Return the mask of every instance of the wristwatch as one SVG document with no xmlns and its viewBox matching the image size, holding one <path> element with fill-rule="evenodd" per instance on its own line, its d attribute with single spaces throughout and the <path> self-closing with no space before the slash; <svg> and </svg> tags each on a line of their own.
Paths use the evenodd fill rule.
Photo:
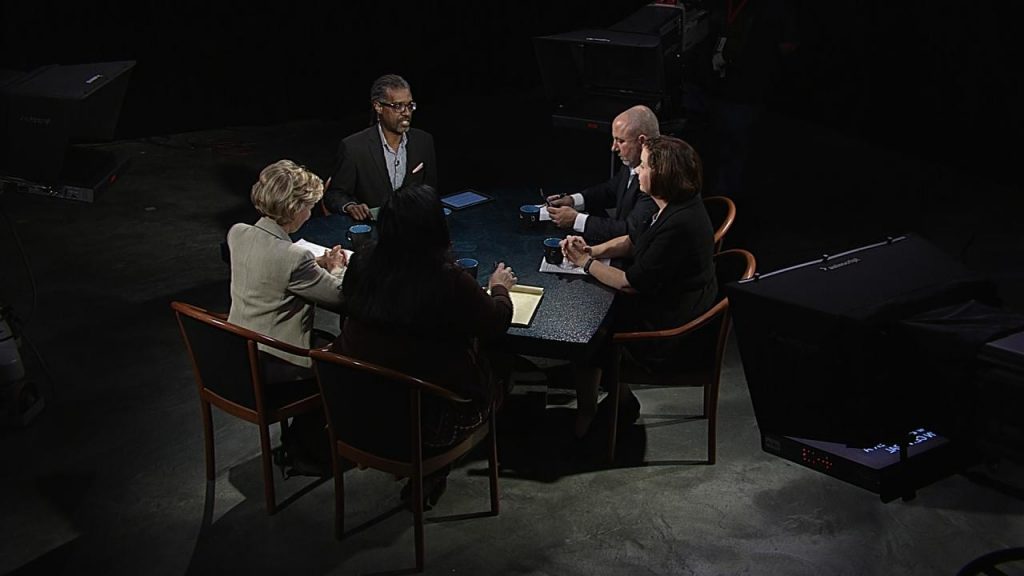
<svg viewBox="0 0 1024 576">
<path fill-rule="evenodd" d="M 587 274 L 590 274 L 590 268 L 593 262 L 594 262 L 594 258 L 593 257 L 589 257 L 582 267 L 583 271 Z"/>
</svg>

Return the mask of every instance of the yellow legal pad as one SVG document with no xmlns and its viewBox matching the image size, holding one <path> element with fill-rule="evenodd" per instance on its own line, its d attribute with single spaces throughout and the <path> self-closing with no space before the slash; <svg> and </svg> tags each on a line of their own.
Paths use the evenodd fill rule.
<svg viewBox="0 0 1024 576">
<path fill-rule="evenodd" d="M 525 327 L 529 325 L 540 303 L 544 291 L 543 287 L 520 285 L 515 285 L 509 291 L 513 306 L 513 312 L 512 325 Z"/>
</svg>

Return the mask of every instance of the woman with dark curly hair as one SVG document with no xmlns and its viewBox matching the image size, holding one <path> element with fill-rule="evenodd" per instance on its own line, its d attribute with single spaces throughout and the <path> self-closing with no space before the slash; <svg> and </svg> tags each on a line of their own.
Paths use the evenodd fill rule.
<svg viewBox="0 0 1024 576">
<path fill-rule="evenodd" d="M 486 421 L 493 397 L 502 392 L 491 372 L 487 359 L 480 351 L 479 342 L 499 338 L 510 326 L 513 308 L 508 291 L 517 281 L 511 269 L 499 264 L 488 280 L 489 293 L 481 289 L 474 278 L 454 264 L 450 251 L 450 237 L 440 201 L 431 186 L 421 185 L 399 188 L 383 202 L 378 217 L 378 241 L 374 247 L 355 253 L 346 273 L 344 289 L 348 313 L 341 335 L 333 344 L 336 352 L 391 368 L 443 387 L 474 401 L 467 405 L 423 403 L 424 446 L 428 448 L 452 446 Z M 447 470 L 425 480 L 424 493 L 433 503 L 444 488 Z M 396 447 L 408 442 L 408 438 L 379 439 Z"/>
</svg>

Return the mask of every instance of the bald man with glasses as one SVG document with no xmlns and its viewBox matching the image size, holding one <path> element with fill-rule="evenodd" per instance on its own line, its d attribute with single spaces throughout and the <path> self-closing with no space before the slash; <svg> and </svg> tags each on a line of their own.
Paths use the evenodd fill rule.
<svg viewBox="0 0 1024 576">
<path fill-rule="evenodd" d="M 417 107 L 408 84 L 401 76 L 390 74 L 376 79 L 371 88 L 370 100 L 376 122 L 370 127 L 345 138 L 339 147 L 337 168 L 324 195 L 325 206 L 333 213 L 344 213 L 358 221 L 371 219 L 371 209 L 379 206 L 391 193 L 404 185 L 425 184 L 437 189 L 437 169 L 433 138 L 428 132 L 411 127 L 412 116 Z"/>
</svg>

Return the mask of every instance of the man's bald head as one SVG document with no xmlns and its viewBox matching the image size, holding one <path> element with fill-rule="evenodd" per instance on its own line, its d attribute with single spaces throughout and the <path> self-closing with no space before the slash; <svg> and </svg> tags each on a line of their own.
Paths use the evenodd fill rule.
<svg viewBox="0 0 1024 576">
<path fill-rule="evenodd" d="M 644 141 L 660 135 L 659 125 L 656 115 L 647 106 L 637 105 L 621 113 L 613 120 L 612 127 L 613 144 L 611 149 L 617 153 L 625 166 L 634 167 L 639 163 L 640 152 Z"/>
<path fill-rule="evenodd" d="M 647 139 L 660 136 L 659 123 L 657 117 L 651 109 L 643 105 L 637 105 L 626 110 L 619 115 L 633 133 L 634 136 L 644 135 Z"/>
</svg>

